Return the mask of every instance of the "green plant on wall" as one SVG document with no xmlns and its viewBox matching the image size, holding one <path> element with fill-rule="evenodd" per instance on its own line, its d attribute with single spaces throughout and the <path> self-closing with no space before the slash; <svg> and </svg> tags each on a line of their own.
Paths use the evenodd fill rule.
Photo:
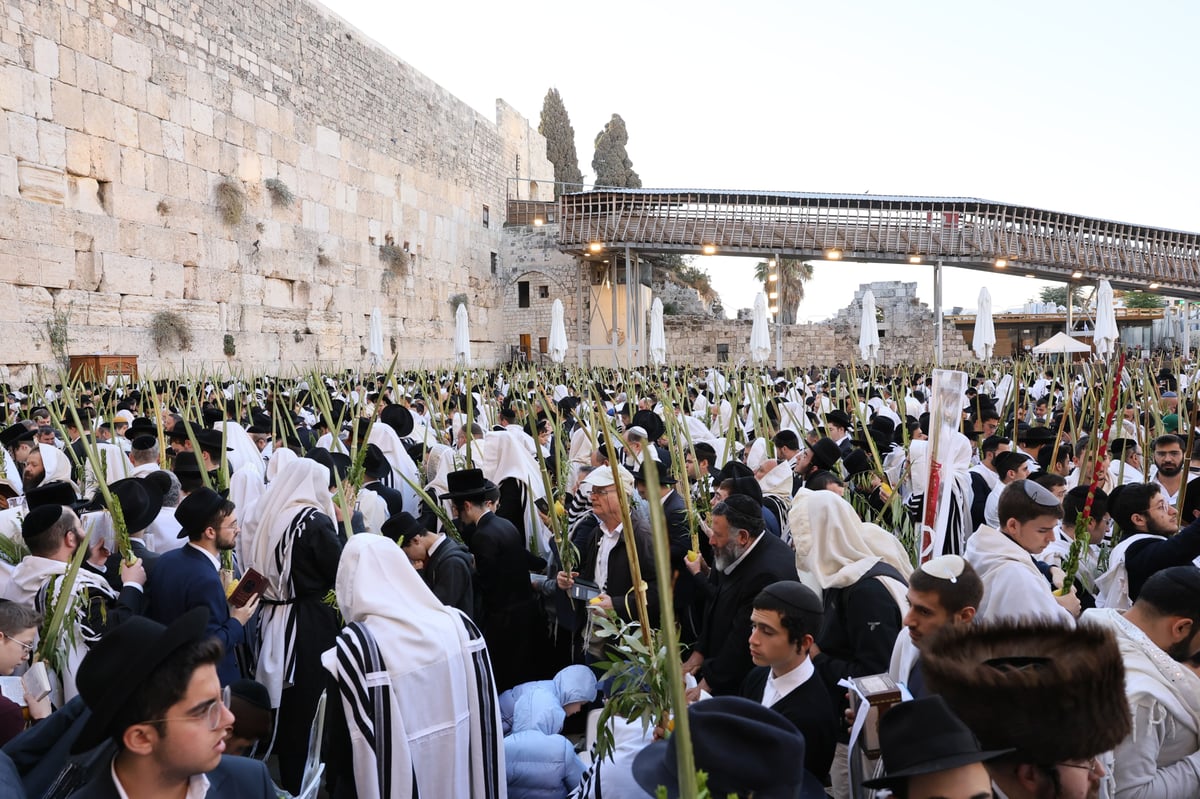
<svg viewBox="0 0 1200 799">
<path fill-rule="evenodd" d="M 288 208 L 292 205 L 295 198 L 289 187 L 280 178 L 268 178 L 263 182 L 271 198 L 273 206 Z"/>
<path fill-rule="evenodd" d="M 223 352 L 225 356 L 232 357 L 236 355 L 236 343 L 233 335 L 226 333 L 223 338 Z"/>
<path fill-rule="evenodd" d="M 214 204 L 219 217 L 226 226 L 233 227 L 240 223 L 244 217 L 246 201 L 245 193 L 239 182 L 229 178 L 223 178 L 216 186 L 214 191 L 215 195 Z"/>
<path fill-rule="evenodd" d="M 70 305 L 65 309 L 55 310 L 46 322 L 46 333 L 51 353 L 60 369 L 64 372 L 68 372 L 70 363 L 69 354 L 69 324 L 71 307 Z"/>
</svg>

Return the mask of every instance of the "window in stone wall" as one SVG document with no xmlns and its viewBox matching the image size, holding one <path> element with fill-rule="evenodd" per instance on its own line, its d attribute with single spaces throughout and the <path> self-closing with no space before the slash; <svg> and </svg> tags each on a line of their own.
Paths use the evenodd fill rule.
<svg viewBox="0 0 1200 799">
<path fill-rule="evenodd" d="M 530 308 L 530 302 L 529 281 L 518 281 L 518 308 Z"/>
<path fill-rule="evenodd" d="M 549 287 L 546 285 L 542 285 L 538 287 L 538 295 L 540 299 L 549 299 Z"/>
<path fill-rule="evenodd" d="M 717 344 L 717 348 L 716 353 L 718 362 L 728 362 L 729 358 L 729 346 L 726 342 L 721 344 Z"/>
<path fill-rule="evenodd" d="M 542 336 L 539 339 L 539 352 L 542 354 L 548 354 L 548 337 Z"/>
<path fill-rule="evenodd" d="M 482 205 L 482 223 L 484 228 L 488 228 L 490 221 L 490 210 L 488 205 Z"/>
<path fill-rule="evenodd" d="M 498 270 L 498 252 L 490 252 L 490 269 L 493 276 L 497 274 Z"/>
</svg>

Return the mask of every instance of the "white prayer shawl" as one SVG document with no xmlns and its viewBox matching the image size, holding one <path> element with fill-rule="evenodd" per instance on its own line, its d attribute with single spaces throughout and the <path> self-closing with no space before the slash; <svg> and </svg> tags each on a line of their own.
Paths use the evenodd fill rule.
<svg viewBox="0 0 1200 799">
<path fill-rule="evenodd" d="M 235 505 L 239 513 L 239 517 L 245 517 L 253 506 L 258 502 L 266 490 L 261 469 L 257 470 L 250 465 L 246 465 L 231 473 L 229 485 L 229 498 Z"/>
<path fill-rule="evenodd" d="M 976 618 L 984 621 L 1021 619 L 1027 621 L 1047 621 L 1073 625 L 1074 617 L 1055 600 L 1049 583 L 1035 565 L 1031 555 L 999 530 L 982 524 L 967 541 L 964 557 L 975 569 L 984 585 L 984 595 L 977 611 Z"/>
<path fill-rule="evenodd" d="M 752 470 L 757 471 L 763 462 L 767 460 L 767 454 L 766 439 L 760 436 L 755 438 L 749 448 L 746 458 L 746 465 Z"/>
<path fill-rule="evenodd" d="M 21 477 L 21 471 L 12 458 L 7 449 L 3 450 L 4 466 L 4 472 L 6 478 L 13 488 L 19 494 L 24 494 L 23 483 Z"/>
<path fill-rule="evenodd" d="M 53 445 L 39 443 L 38 450 L 42 458 L 45 474 L 40 484 L 58 481 L 65 481 L 75 487 L 72 477 L 72 465 L 67 455 L 64 454 Z"/>
<path fill-rule="evenodd" d="M 447 515 L 451 515 L 451 501 L 439 498 L 448 492 L 448 474 L 457 469 L 456 458 L 456 451 L 447 445 L 435 444 L 430 454 L 432 460 L 435 467 L 434 474 L 425 488 L 432 498 L 438 501 L 446 511 Z"/>
<path fill-rule="evenodd" d="M 779 430 L 790 430 L 801 435 L 811 427 L 811 422 L 808 418 L 805 406 L 799 402 L 793 401 L 787 401 L 780 404 L 780 417 Z"/>
<path fill-rule="evenodd" d="M 822 590 L 848 587 L 855 584 L 880 561 L 894 567 L 906 580 L 913 571 L 908 554 L 895 536 L 876 525 L 863 523 L 849 502 L 829 490 L 798 492 L 793 499 L 788 519 L 797 553 L 797 568 L 812 574 Z M 907 606 L 907 589 L 905 585 L 887 576 L 878 576 L 878 580 L 890 592 L 902 616 Z M 801 561 L 801 550 L 806 551 L 806 557 Z"/>
<path fill-rule="evenodd" d="M 1128 590 L 1128 574 L 1124 563 L 1127 550 L 1133 543 L 1151 538 L 1164 538 L 1156 534 L 1148 533 L 1137 533 L 1122 538 L 1110 553 L 1108 569 L 1096 579 L 1096 606 L 1100 608 L 1110 608 L 1120 611 L 1128 610 L 1132 605 Z"/>
<path fill-rule="evenodd" d="M 155 462 L 151 462 L 135 465 L 131 473 L 131 477 L 141 478 L 155 471 L 158 471 L 162 468 Z"/>
<path fill-rule="evenodd" d="M 889 665 L 888 673 L 895 682 L 907 685 L 913 668 L 919 659 L 920 653 L 911 639 L 909 628 L 905 627 L 900 632 L 895 642 Z"/>
<path fill-rule="evenodd" d="M 345 454 L 349 454 L 345 445 L 340 438 L 335 438 L 332 434 L 327 432 L 318 438 L 315 446 L 321 448 L 334 452 Z"/>
<path fill-rule="evenodd" d="M 505 479 L 514 479 L 524 487 L 523 496 L 522 517 L 525 521 L 526 544 L 537 534 L 542 552 L 547 550 L 550 534 L 537 514 L 534 504 L 537 500 L 546 498 L 545 483 L 541 475 L 540 467 L 534 457 L 524 450 L 521 440 L 510 433 L 499 431 L 485 434 L 487 445 L 484 450 L 485 460 L 479 465 L 485 476 L 498 486 Z"/>
<path fill-rule="evenodd" d="M 365 535 L 352 538 L 342 553 L 335 588 L 339 606 L 348 623 L 333 647 L 322 655 L 322 664 L 337 680 L 350 732 L 357 795 L 393 799 L 420 797 L 505 799 L 507 791 L 499 706 L 486 646 L 478 629 L 466 616 L 438 601 L 398 547 L 385 538 Z"/>
<path fill-rule="evenodd" d="M 356 508 L 362 515 L 365 530 L 369 533 L 380 534 L 382 525 L 389 517 L 387 503 L 382 497 L 368 486 L 366 490 L 358 492 Z"/>
<path fill-rule="evenodd" d="M 371 425 L 368 442 L 377 445 L 392 468 L 392 473 L 383 478 L 384 484 L 393 487 L 403 495 L 405 508 L 417 508 L 420 501 L 417 493 L 413 486 L 422 486 L 425 481 L 395 430 L 388 425 L 376 423 Z"/>
<path fill-rule="evenodd" d="M 148 549 L 154 553 L 161 554 L 181 547 L 188 542 L 188 537 L 178 538 L 181 526 L 174 516 L 176 507 L 162 507 L 157 516 L 147 529 L 143 537 L 144 542 Z"/>
<path fill-rule="evenodd" d="M 335 511 L 328 486 L 329 474 L 328 468 L 314 460 L 301 458 L 287 466 L 269 487 L 247 520 L 245 529 L 247 564 L 265 577 L 268 585 L 263 598 L 283 602 L 296 598 L 291 581 L 292 549 L 308 518 L 317 510 L 335 520 Z M 256 679 L 267 688 L 274 709 L 279 707 L 282 691 L 290 685 L 294 672 L 295 630 L 291 620 L 294 613 L 294 604 L 268 605 L 264 603 L 259 622 L 260 652 Z"/>
<path fill-rule="evenodd" d="M 105 471 L 105 482 L 110 485 L 114 482 L 131 476 L 133 467 L 124 451 L 118 445 L 107 442 L 98 442 L 94 444 Z M 85 456 L 86 465 L 85 469 L 84 496 L 88 498 L 94 495 L 98 487 L 95 473 L 90 458 Z"/>
<path fill-rule="evenodd" d="M 1130 736 L 1115 748 L 1112 772 L 1116 783 L 1116 797 L 1142 798 L 1200 796 L 1200 684 L 1200 678 L 1190 669 L 1170 657 L 1139 628 L 1113 609 L 1089 609 L 1080 620 L 1110 629 L 1116 638 L 1125 668 L 1125 686 L 1133 717 L 1133 730 Z"/>
<path fill-rule="evenodd" d="M 26 557 L 15 568 L 11 579 L 4 592 L 3 598 L 29 606 L 44 614 L 50 613 L 61 586 L 61 576 L 65 574 L 68 566 L 66 562 L 31 555 Z M 75 676 L 87 650 L 87 645 L 98 640 L 98 635 L 86 625 L 87 606 L 78 606 L 79 613 L 75 621 L 76 627 L 74 641 L 67 655 L 67 666 L 64 673 L 59 675 L 63 691 L 63 703 L 79 694 L 75 682 Z M 72 595 L 78 597 L 83 590 L 88 589 L 93 595 L 101 594 L 108 599 L 115 599 L 117 594 L 102 576 L 81 568 L 72 587 Z M 53 596 L 48 596 L 48 582 L 52 577 L 56 577 Z"/>
<path fill-rule="evenodd" d="M 299 456 L 293 451 L 285 447 L 281 447 L 273 452 L 270 459 L 267 464 L 267 472 L 266 477 L 268 484 L 274 481 L 279 472 L 283 470 L 286 466 L 298 459 Z"/>
<path fill-rule="evenodd" d="M 217 422 L 213 428 L 218 431 L 224 431 L 226 446 L 233 451 L 226 452 L 230 475 L 248 466 L 256 473 L 261 481 L 263 474 L 263 464 L 259 450 L 241 424 L 231 421 Z"/>
</svg>

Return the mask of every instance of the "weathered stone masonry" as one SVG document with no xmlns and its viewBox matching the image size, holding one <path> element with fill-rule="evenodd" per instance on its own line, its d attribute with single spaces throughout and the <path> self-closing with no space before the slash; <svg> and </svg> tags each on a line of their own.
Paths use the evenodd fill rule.
<svg viewBox="0 0 1200 799">
<path fill-rule="evenodd" d="M 385 352 L 410 365 L 451 360 L 454 316 L 448 298 L 461 292 L 468 297 L 475 357 L 492 361 L 505 349 L 501 282 L 491 276 L 502 242 L 506 179 L 551 176 L 543 140 L 515 110 L 498 101 L 496 121 L 489 120 L 319 6 L 306 2 L 215 0 L 138 2 L 1 0 L 5 10 L 0 37 L 0 332 L 7 346 L 2 360 L 15 378 L 54 360 L 45 322 L 67 313 L 68 352 L 137 354 L 146 369 L 222 364 L 249 369 L 360 362 L 372 307 L 383 310 Z M 185 315 L 194 333 L 190 350 L 157 349 L 147 329 L 155 314 L 169 309 Z M 222 219 L 218 186 L 245 200 L 240 220 Z M 222 355 L 224 334 L 233 335 L 237 356 Z M 390 253 L 405 264 L 394 267 L 380 257 Z"/>
</svg>

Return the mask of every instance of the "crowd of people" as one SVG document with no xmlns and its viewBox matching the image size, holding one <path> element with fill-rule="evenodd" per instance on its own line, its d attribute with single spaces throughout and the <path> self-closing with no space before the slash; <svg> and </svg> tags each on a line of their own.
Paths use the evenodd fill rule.
<svg viewBox="0 0 1200 799">
<path fill-rule="evenodd" d="M 635 797 L 681 794 L 675 715 L 687 713 L 686 745 L 712 796 L 845 797 L 883 789 L 901 797 L 1200 797 L 1200 450 L 1195 439 L 1194 376 L 1182 369 L 1093 365 L 1051 368 L 1009 364 L 972 373 L 870 369 L 748 370 L 434 371 L 27 386 L 5 395 L 0 523 L 0 674 L 0 785 L 4 796 L 256 796 Z M 631 688 L 610 676 L 637 635 L 661 643 L 685 680 L 675 706 L 657 678 Z M 871 676 L 897 690 L 879 709 L 858 692 Z M 671 636 L 660 637 L 664 610 L 675 620 Z"/>
</svg>

